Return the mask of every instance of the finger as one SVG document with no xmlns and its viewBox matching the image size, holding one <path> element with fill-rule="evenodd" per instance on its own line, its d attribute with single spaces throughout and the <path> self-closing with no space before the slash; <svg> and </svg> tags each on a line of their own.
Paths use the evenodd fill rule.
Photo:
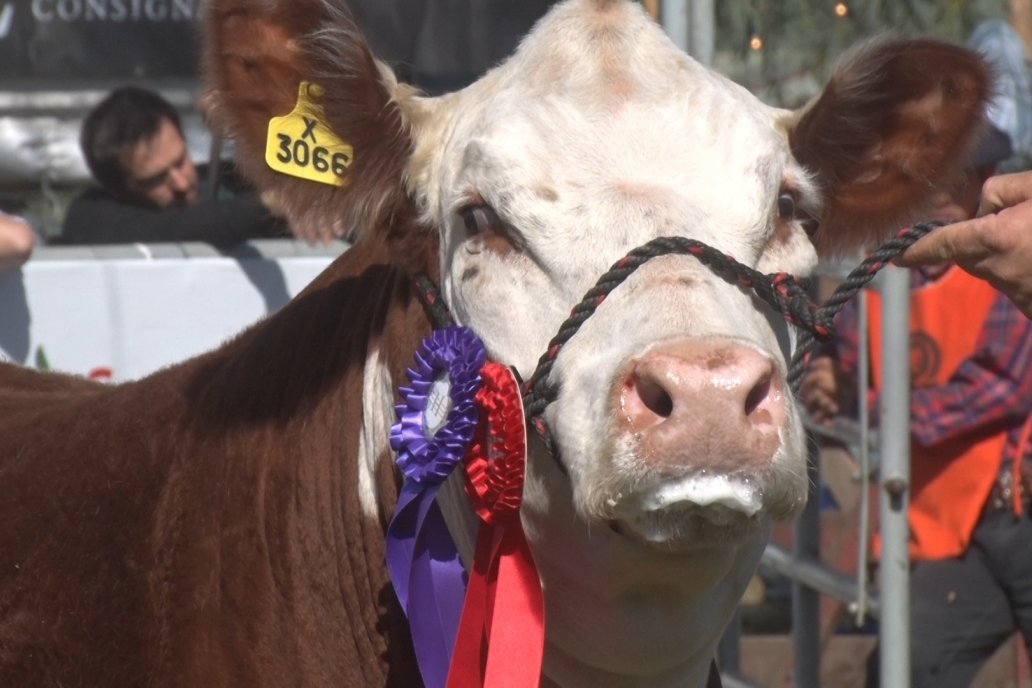
<svg viewBox="0 0 1032 688">
<path fill-rule="evenodd" d="M 811 419 L 819 423 L 823 423 L 838 415 L 838 408 L 834 405 L 821 405 L 811 404 L 806 407 Z"/>
<path fill-rule="evenodd" d="M 977 213 L 978 217 L 996 212 L 1000 210 L 1032 199 L 1032 174 L 1028 171 L 994 176 L 984 183 Z"/>
<path fill-rule="evenodd" d="M 833 394 L 823 394 L 817 399 L 820 407 L 826 415 L 830 416 L 835 415 L 839 412 L 839 405 Z"/>
<path fill-rule="evenodd" d="M 826 355 L 821 355 L 815 358 L 814 358 L 808 363 L 808 367 L 811 372 L 827 371 L 831 369 L 832 363 L 831 358 Z"/>
<path fill-rule="evenodd" d="M 806 399 L 827 389 L 829 385 L 825 376 L 815 375 L 812 374 L 804 378 L 800 386 L 800 392 Z"/>
<path fill-rule="evenodd" d="M 338 218 L 332 224 L 332 234 L 334 238 L 339 239 L 344 239 L 345 235 L 345 228 L 344 223 L 342 219 Z"/>
<path fill-rule="evenodd" d="M 953 261 L 963 264 L 967 264 L 984 259 L 990 252 L 981 236 L 987 219 L 978 219 L 965 221 L 939 228 L 919 240 L 893 261 L 900 266 L 909 267 L 920 265 L 932 265 Z"/>
<path fill-rule="evenodd" d="M 816 389 L 805 399 L 805 403 L 808 409 L 812 412 L 819 411 L 830 415 L 831 414 L 837 413 L 839 407 L 834 395 L 823 389 Z"/>
<path fill-rule="evenodd" d="M 325 239 L 317 227 L 296 223 L 291 223 L 291 229 L 296 238 L 300 239 L 311 245 L 316 245 L 325 243 Z"/>
<path fill-rule="evenodd" d="M 337 221 L 326 223 L 320 223 L 320 236 L 321 244 L 325 247 L 329 247 L 337 237 Z"/>
</svg>

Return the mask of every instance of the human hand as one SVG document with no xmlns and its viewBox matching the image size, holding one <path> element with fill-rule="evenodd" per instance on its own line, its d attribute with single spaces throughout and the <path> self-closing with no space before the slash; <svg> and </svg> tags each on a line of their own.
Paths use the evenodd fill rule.
<svg viewBox="0 0 1032 688">
<path fill-rule="evenodd" d="M 29 224 L 22 218 L 5 214 L 0 211 L 0 270 L 15 268 L 20 266 L 28 260 L 36 243 L 36 236 Z"/>
<path fill-rule="evenodd" d="M 829 425 L 834 417 L 840 413 L 841 409 L 839 398 L 840 392 L 838 378 L 833 359 L 827 356 L 821 356 L 811 361 L 800 386 L 800 397 L 812 420 L 823 425 Z"/>
<path fill-rule="evenodd" d="M 919 240 L 895 260 L 901 266 L 930 265 L 953 261 L 966 271 L 985 280 L 1007 295 L 1026 316 L 1032 317 L 1032 171 L 990 177 L 984 185 L 977 218 L 941 227 Z"/>
</svg>

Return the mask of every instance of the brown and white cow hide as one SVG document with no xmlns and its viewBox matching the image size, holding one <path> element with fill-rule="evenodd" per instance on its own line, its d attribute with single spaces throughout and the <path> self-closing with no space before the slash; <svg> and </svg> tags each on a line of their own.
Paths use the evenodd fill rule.
<svg viewBox="0 0 1032 688">
<path fill-rule="evenodd" d="M 0 686 L 406 686 L 419 684 L 406 623 L 384 572 L 384 532 L 400 487 L 387 440 L 397 388 L 429 323 L 414 293 L 412 277 L 423 273 L 437 281 L 454 316 L 481 336 L 491 357 L 528 375 L 568 311 L 606 268 L 637 245 L 664 235 L 696 238 L 761 271 L 807 273 L 824 256 L 876 240 L 917 216 L 935 188 L 955 174 L 979 128 L 991 85 L 983 62 L 965 49 L 933 40 L 880 40 L 863 46 L 844 61 L 821 96 L 797 113 L 771 107 L 680 53 L 637 3 L 621 0 L 567 0 L 542 19 L 513 57 L 461 92 L 424 98 L 373 57 L 344 4 L 333 0 L 207 0 L 205 60 L 211 121 L 235 139 L 240 168 L 299 225 L 344 223 L 357 243 L 288 306 L 217 350 L 127 384 L 107 386 L 0 365 Z M 704 684 L 718 639 L 762 552 L 772 520 L 797 514 L 806 494 L 804 434 L 785 376 L 784 332 L 748 293 L 717 278 L 688 255 L 651 260 L 609 296 L 560 354 L 551 375 L 560 392 L 545 414 L 559 449 L 558 460 L 533 444 L 521 516 L 543 581 L 547 628 L 543 684 L 562 686 L 696 686 Z M 270 121 L 293 110 L 304 81 L 322 124 L 353 151 L 340 186 L 299 179 L 270 168 L 265 157 Z M 454 491 L 444 502 L 459 543 L 471 541 Z"/>
</svg>

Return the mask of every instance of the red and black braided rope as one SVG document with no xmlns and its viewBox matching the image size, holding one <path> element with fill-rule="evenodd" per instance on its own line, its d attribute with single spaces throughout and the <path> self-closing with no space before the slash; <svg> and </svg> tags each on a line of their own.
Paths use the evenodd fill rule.
<svg viewBox="0 0 1032 688">
<path fill-rule="evenodd" d="M 810 282 L 785 273 L 763 274 L 738 262 L 733 258 L 699 241 L 681 237 L 661 237 L 640 246 L 613 265 L 585 295 L 549 343 L 546 353 L 542 355 L 534 372 L 523 386 L 524 404 L 528 418 L 539 420 L 544 410 L 555 398 L 559 391 L 547 382 L 552 368 L 562 348 L 612 291 L 645 262 L 661 255 L 676 254 L 692 255 L 726 281 L 756 294 L 800 330 L 797 347 L 788 370 L 788 380 L 793 392 L 797 392 L 808 357 L 819 340 L 826 340 L 833 336 L 833 319 L 839 310 L 869 282 L 895 257 L 931 230 L 944 224 L 940 222 L 924 222 L 905 229 L 873 252 L 847 276 L 824 304 L 817 305 L 810 299 Z M 551 442 L 545 422 L 534 422 L 535 427 L 550 446 Z"/>
<path fill-rule="evenodd" d="M 788 369 L 788 381 L 795 394 L 798 390 L 807 361 L 818 341 L 830 339 L 834 334 L 833 319 L 837 312 L 891 261 L 922 236 L 945 223 L 934 221 L 919 223 L 905 229 L 877 249 L 847 275 L 828 300 L 818 306 L 811 299 L 810 281 L 785 273 L 763 274 L 698 240 L 681 237 L 659 237 L 633 250 L 614 264 L 583 297 L 549 343 L 534 372 L 522 387 L 525 410 L 528 419 L 555 454 L 551 436 L 542 414 L 559 392 L 548 381 L 554 364 L 561 350 L 612 291 L 640 267 L 653 258 L 670 254 L 692 255 L 727 282 L 754 293 L 800 330 L 796 349 Z M 438 326 L 450 324 L 451 320 L 443 301 L 430 281 L 424 278 L 419 283 L 420 295 Z"/>
</svg>

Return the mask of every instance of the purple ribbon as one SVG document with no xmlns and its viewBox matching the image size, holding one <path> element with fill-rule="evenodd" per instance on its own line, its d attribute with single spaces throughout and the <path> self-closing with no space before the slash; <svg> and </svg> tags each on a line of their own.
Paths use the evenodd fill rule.
<svg viewBox="0 0 1032 688">
<path fill-rule="evenodd" d="M 487 356 L 481 340 L 469 328 L 451 327 L 432 332 L 415 356 L 416 366 L 407 370 L 411 385 L 398 389 L 404 401 L 396 407 L 399 420 L 391 429 L 390 443 L 405 479 L 387 535 L 387 563 L 396 594 L 409 620 L 418 663 L 426 688 L 444 688 L 465 597 L 466 574 L 435 497 L 439 488 L 465 455 L 480 418 L 475 396 L 482 383 L 480 373 Z"/>
</svg>

